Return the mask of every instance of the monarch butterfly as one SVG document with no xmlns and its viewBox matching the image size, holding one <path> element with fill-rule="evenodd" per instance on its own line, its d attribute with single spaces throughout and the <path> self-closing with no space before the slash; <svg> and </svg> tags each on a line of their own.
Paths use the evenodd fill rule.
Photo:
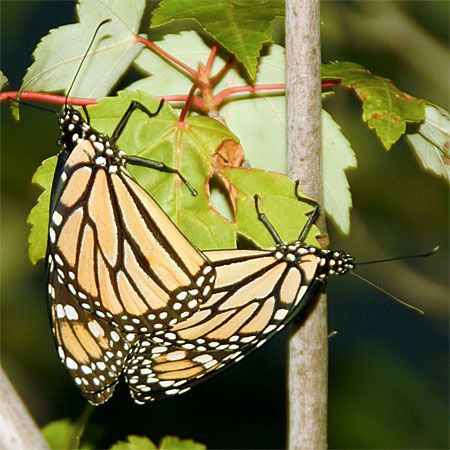
<svg viewBox="0 0 450 450">
<path fill-rule="evenodd" d="M 193 247 L 158 205 L 136 182 L 126 171 L 126 163 L 143 165 L 176 174 L 193 190 L 179 172 L 160 163 L 124 154 L 115 144 L 133 111 L 140 109 L 150 117 L 158 115 L 163 103 L 154 114 L 138 102 L 132 102 L 110 138 L 103 135 L 91 127 L 74 108 L 66 106 L 59 120 L 62 148 L 60 152 L 52 186 L 47 256 L 49 301 L 58 349 L 64 364 L 74 379 L 79 378 L 86 382 L 85 374 L 88 366 L 81 364 L 81 353 L 79 348 L 88 332 L 85 326 L 87 315 L 80 315 L 78 306 L 126 333 L 147 333 L 168 328 L 179 321 L 188 317 L 210 296 L 216 272 L 205 256 Z M 68 332 L 67 321 L 73 321 L 71 328 L 77 339 Z M 121 341 L 114 341 L 109 330 L 110 342 L 117 347 Z M 89 384 L 88 388 L 98 390 L 98 386 Z M 66 355 L 68 350 L 71 354 L 70 360 Z"/>
<path fill-rule="evenodd" d="M 229 250 L 204 252 L 216 269 L 217 279 L 210 299 L 202 305 L 194 315 L 164 331 L 140 337 L 133 348 L 124 370 L 126 379 L 135 402 L 139 403 L 181 394 L 242 359 L 252 351 L 261 346 L 285 327 L 310 301 L 331 275 L 336 274 L 342 275 L 353 268 L 353 257 L 346 253 L 322 249 L 304 244 L 305 239 L 319 213 L 319 205 L 313 201 L 314 209 L 297 240 L 289 244 L 283 242 L 258 205 L 259 198 L 255 195 L 255 205 L 258 216 L 277 243 L 274 250 Z"/>
</svg>

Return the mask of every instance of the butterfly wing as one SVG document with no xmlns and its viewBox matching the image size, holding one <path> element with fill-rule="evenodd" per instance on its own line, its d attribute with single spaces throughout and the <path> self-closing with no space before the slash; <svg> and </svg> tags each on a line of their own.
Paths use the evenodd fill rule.
<svg viewBox="0 0 450 450">
<path fill-rule="evenodd" d="M 212 296 L 193 316 L 176 325 L 168 332 L 157 333 L 153 336 L 142 337 L 136 345 L 130 357 L 125 376 L 133 398 L 139 403 L 183 393 L 235 363 L 266 342 L 284 328 L 313 297 L 322 283 L 315 278 L 319 262 L 315 255 L 306 255 L 299 261 L 291 261 L 285 258 L 280 259 L 272 251 L 251 251 L 233 250 L 225 251 L 207 252 L 207 256 L 216 267 L 217 279 Z"/>
<path fill-rule="evenodd" d="M 65 285 L 55 280 L 59 276 L 52 261 L 49 268 L 49 280 L 48 289 L 49 305 L 54 337 L 60 360 L 76 385 L 87 400 L 94 405 L 103 403 L 111 397 L 126 362 L 127 357 L 136 339 L 136 335 L 130 333 L 125 335 L 105 321 L 91 314 L 82 308 L 75 297 L 68 290 Z"/>
<path fill-rule="evenodd" d="M 193 314 L 210 295 L 215 273 L 208 260 L 191 245 L 151 197 L 129 176 L 123 167 L 115 166 L 114 171 L 97 163 L 99 157 L 93 142 L 85 138 L 73 150 L 55 177 L 54 189 L 59 195 L 54 201 L 50 222 L 47 258 L 55 264 L 56 282 L 64 285 L 84 309 L 111 323 L 124 332 L 146 333 L 167 328 Z"/>
</svg>

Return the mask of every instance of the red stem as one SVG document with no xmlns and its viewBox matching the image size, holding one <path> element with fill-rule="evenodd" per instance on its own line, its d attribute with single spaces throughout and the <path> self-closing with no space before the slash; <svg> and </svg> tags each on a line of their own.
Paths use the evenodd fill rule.
<svg viewBox="0 0 450 450">
<path fill-rule="evenodd" d="M 340 84 L 340 80 L 329 80 L 325 81 L 322 81 L 321 83 L 322 89 L 325 89 L 333 87 Z"/>
<path fill-rule="evenodd" d="M 186 71 L 188 75 L 195 79 L 198 73 L 193 69 L 178 59 L 171 55 L 165 51 L 160 47 L 150 40 L 146 38 L 140 36 L 136 36 L 136 42 L 142 43 L 152 50 L 159 54 L 163 56 L 168 60 L 172 62 L 180 67 Z"/>
<path fill-rule="evenodd" d="M 217 44 L 213 44 L 208 60 L 206 64 L 205 71 L 209 78 L 211 72 L 212 66 L 214 62 L 215 58 L 217 54 L 218 48 Z"/>
<path fill-rule="evenodd" d="M 194 83 L 191 88 L 189 92 L 184 106 L 180 114 L 179 120 L 180 124 L 184 122 L 188 111 L 189 111 L 191 105 L 194 101 L 194 94 L 196 90 L 198 87 L 197 83 Z"/>
<path fill-rule="evenodd" d="M 44 93 L 42 92 L 22 91 L 19 96 L 20 99 L 30 101 L 46 103 L 58 105 L 64 105 L 66 101 L 66 97 L 62 95 Z M 69 97 L 67 100 L 67 104 L 79 106 L 84 106 L 98 103 L 97 99 L 85 98 L 79 98 Z M 7 101 L 16 99 L 19 91 L 7 91 L 0 93 L 0 103 Z M 189 97 L 185 95 L 171 95 L 173 96 L 156 97 L 169 102 L 186 102 Z M 203 106 L 202 99 L 198 97 L 192 97 L 191 104 L 201 110 Z"/>
<path fill-rule="evenodd" d="M 248 86 L 243 86 L 227 88 L 218 93 L 214 98 L 214 105 L 220 105 L 226 97 L 236 93 L 243 92 L 269 91 L 272 90 L 278 91 L 281 90 L 285 90 L 285 84 L 268 84 L 270 85 Z"/>
<path fill-rule="evenodd" d="M 18 93 L 20 99 L 24 100 L 55 104 L 56 105 L 64 105 L 67 100 L 67 104 L 75 105 L 80 106 L 84 106 L 97 103 L 97 99 L 83 98 L 75 98 L 71 97 L 67 98 L 63 95 L 51 94 L 43 92 L 30 92 L 24 91 L 19 93 L 19 91 L 7 91 L 0 93 L 0 103 L 17 98 Z"/>
<path fill-rule="evenodd" d="M 66 97 L 63 95 L 51 94 L 42 92 L 24 91 L 21 92 L 17 91 L 6 91 L 0 93 L 0 103 L 17 98 L 18 93 L 20 99 L 25 100 L 60 105 L 66 104 Z M 284 84 L 274 84 L 272 85 L 246 86 L 232 87 L 225 89 L 217 94 L 214 98 L 214 105 L 219 106 L 225 98 L 233 94 L 241 92 L 249 92 L 277 90 L 277 91 L 286 89 Z M 169 102 L 185 102 L 195 107 L 200 111 L 204 111 L 205 106 L 202 98 L 190 94 L 188 95 L 175 95 L 160 97 Z M 97 99 L 85 98 L 68 97 L 67 104 L 81 106 L 89 105 L 97 103 Z M 340 84 L 339 80 L 322 82 L 322 88 L 329 88 L 334 86 Z M 219 73 L 214 78 L 218 77 Z"/>
<path fill-rule="evenodd" d="M 226 74 L 229 70 L 233 67 L 235 60 L 234 56 L 230 56 L 227 61 L 225 65 L 221 68 L 217 74 L 210 78 L 210 81 L 213 86 L 217 84 Z"/>
</svg>

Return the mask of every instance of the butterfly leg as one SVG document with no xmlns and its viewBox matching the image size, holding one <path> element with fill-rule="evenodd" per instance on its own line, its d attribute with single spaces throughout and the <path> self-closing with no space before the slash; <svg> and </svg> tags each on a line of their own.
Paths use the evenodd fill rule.
<svg viewBox="0 0 450 450">
<path fill-rule="evenodd" d="M 133 156 L 127 155 L 125 158 L 128 163 L 135 165 L 147 167 L 163 172 L 176 174 L 183 182 L 190 191 L 193 196 L 197 196 L 197 191 L 193 187 L 177 169 L 170 167 L 161 162 L 155 161 L 150 159 L 142 158 L 137 156 Z"/>
<path fill-rule="evenodd" d="M 84 104 L 82 107 L 82 108 L 84 112 L 86 117 L 86 121 L 89 126 L 90 124 L 90 116 L 87 108 Z"/>
<path fill-rule="evenodd" d="M 260 211 L 259 204 L 260 198 L 258 195 L 254 195 L 255 207 L 257 212 L 258 218 L 264 225 L 271 235 L 275 241 L 277 245 L 282 243 L 282 241 L 279 235 L 265 214 Z"/>
<path fill-rule="evenodd" d="M 110 139 L 114 142 L 119 138 L 128 122 L 133 112 L 137 109 L 141 110 L 143 112 L 151 118 L 157 116 L 161 110 L 164 103 L 164 99 L 162 99 L 159 104 L 158 109 L 154 112 L 149 111 L 145 106 L 140 103 L 136 101 L 132 101 L 119 122 L 116 127 Z"/>
<path fill-rule="evenodd" d="M 298 240 L 301 243 L 303 243 L 311 228 L 318 218 L 320 213 L 320 205 L 315 201 L 309 198 L 301 196 L 298 191 L 299 189 L 299 181 L 297 180 L 295 184 L 295 194 L 298 200 L 309 204 L 315 208 L 310 214 L 307 221 L 300 234 Z"/>
</svg>

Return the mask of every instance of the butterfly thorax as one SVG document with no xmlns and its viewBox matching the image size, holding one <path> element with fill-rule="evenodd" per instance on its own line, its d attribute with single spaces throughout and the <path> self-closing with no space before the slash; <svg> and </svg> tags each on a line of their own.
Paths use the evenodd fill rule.
<svg viewBox="0 0 450 450">
<path fill-rule="evenodd" d="M 94 153 L 92 157 L 93 162 L 98 166 L 107 168 L 112 173 L 116 172 L 119 167 L 124 167 L 126 162 L 125 156 L 125 152 L 118 150 L 115 144 L 105 135 L 100 133 L 93 128 L 83 119 L 78 111 L 71 107 L 65 107 L 60 117 L 59 122 L 61 137 L 60 141 L 58 142 L 61 147 L 61 152 L 69 154 L 73 151 L 75 147 L 85 141 L 90 142 Z"/>
<path fill-rule="evenodd" d="M 291 243 L 280 243 L 275 249 L 275 258 L 285 261 L 293 265 L 298 265 L 307 260 L 311 260 L 311 256 L 316 257 L 318 265 L 316 275 L 316 279 L 325 280 L 328 276 L 336 274 L 341 275 L 346 273 L 354 267 L 354 258 L 350 255 L 344 252 L 317 248 L 313 246 L 306 246 L 298 241 Z"/>
</svg>

